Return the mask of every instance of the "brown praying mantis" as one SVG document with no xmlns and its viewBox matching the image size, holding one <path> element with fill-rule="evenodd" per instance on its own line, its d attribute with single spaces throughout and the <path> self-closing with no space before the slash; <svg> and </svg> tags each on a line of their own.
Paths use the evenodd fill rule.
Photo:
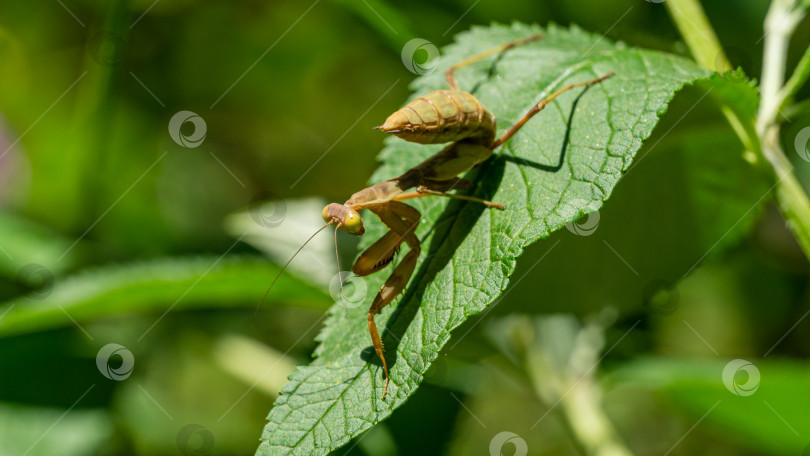
<svg viewBox="0 0 810 456">
<path fill-rule="evenodd" d="M 439 90 L 415 99 L 388 117 L 383 125 L 375 128 L 408 141 L 423 144 L 451 143 L 436 154 L 401 175 L 364 189 L 354 194 L 343 204 L 333 203 L 327 205 L 321 214 L 327 226 L 332 225 L 352 235 L 364 235 L 364 223 L 359 211 L 367 209 L 376 215 L 390 230 L 360 254 L 351 271 L 358 276 L 364 276 L 380 271 L 393 261 L 394 256 L 404 242 L 410 249 L 378 292 L 367 314 L 368 325 L 374 349 L 382 364 L 385 380 L 382 397 L 386 396 L 390 378 L 383 345 L 374 318 L 404 290 L 414 270 L 421 250 L 419 240 L 413 232 L 421 219 L 421 212 L 401 201 L 430 196 L 448 197 L 480 203 L 489 207 L 504 210 L 503 205 L 471 196 L 447 193 L 452 190 L 464 190 L 473 187 L 469 180 L 457 177 L 489 158 L 495 149 L 507 141 L 534 116 L 560 95 L 574 88 L 596 84 L 612 76 L 612 72 L 591 80 L 567 85 L 534 104 L 522 118 L 496 139 L 496 118 L 472 94 L 459 88 L 454 75 L 455 71 L 497 53 L 541 39 L 543 35 L 534 35 L 497 46 L 449 67 L 444 75 L 450 90 Z"/>
</svg>

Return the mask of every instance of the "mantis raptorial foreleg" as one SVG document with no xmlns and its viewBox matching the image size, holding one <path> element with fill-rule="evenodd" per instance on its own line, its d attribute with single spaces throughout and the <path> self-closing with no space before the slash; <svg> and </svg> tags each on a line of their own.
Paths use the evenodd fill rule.
<svg viewBox="0 0 810 456">
<path fill-rule="evenodd" d="M 352 269 L 353 273 L 358 276 L 365 276 L 378 271 L 386 267 L 393 259 L 394 255 L 404 240 L 404 238 L 394 231 L 390 230 L 383 235 L 382 237 L 369 247 L 359 256 Z"/>
<path fill-rule="evenodd" d="M 369 329 L 375 351 L 382 362 L 385 375 L 385 384 L 382 397 L 386 396 L 389 380 L 388 366 L 384 354 L 384 347 L 374 320 L 374 316 L 380 313 L 383 308 L 390 303 L 404 290 L 407 283 L 412 274 L 421 250 L 419 240 L 413 233 L 421 218 L 421 214 L 414 208 L 398 201 L 392 201 L 386 204 L 369 209 L 373 212 L 392 230 L 388 233 L 395 233 L 396 237 L 385 237 L 364 251 L 357 263 L 370 263 L 374 264 L 380 261 L 389 261 L 393 254 L 403 240 L 408 244 L 410 250 L 398 265 L 377 294 L 367 315 Z M 389 244 L 387 251 L 384 244 Z"/>
</svg>

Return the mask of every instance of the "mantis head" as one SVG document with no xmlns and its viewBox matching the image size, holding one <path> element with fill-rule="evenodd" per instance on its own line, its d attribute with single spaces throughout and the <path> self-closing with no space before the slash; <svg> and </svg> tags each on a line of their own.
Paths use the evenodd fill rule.
<svg viewBox="0 0 810 456">
<path fill-rule="evenodd" d="M 355 210 L 347 206 L 336 203 L 329 203 L 324 209 L 322 213 L 324 221 L 328 224 L 333 224 L 350 234 L 356 235 L 360 235 L 364 234 L 364 230 L 363 221 L 359 213 Z"/>
</svg>

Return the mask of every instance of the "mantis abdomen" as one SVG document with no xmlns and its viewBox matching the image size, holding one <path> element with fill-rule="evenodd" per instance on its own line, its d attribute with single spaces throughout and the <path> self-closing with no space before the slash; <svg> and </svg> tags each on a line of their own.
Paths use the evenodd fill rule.
<svg viewBox="0 0 810 456">
<path fill-rule="evenodd" d="M 439 90 L 415 99 L 402 108 L 390 115 L 379 129 L 397 136 L 408 141 L 423 144 L 435 144 L 469 139 L 488 147 L 492 144 L 495 137 L 495 119 L 492 113 L 488 110 L 470 93 L 458 90 Z"/>
</svg>

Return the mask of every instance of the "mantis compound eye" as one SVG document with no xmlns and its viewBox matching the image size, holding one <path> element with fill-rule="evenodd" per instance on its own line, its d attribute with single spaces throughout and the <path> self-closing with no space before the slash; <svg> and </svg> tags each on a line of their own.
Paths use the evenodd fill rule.
<svg viewBox="0 0 810 456">
<path fill-rule="evenodd" d="M 337 225 L 344 219 L 347 208 L 343 205 L 336 203 L 331 203 L 323 208 L 322 215 L 324 222 L 331 225 Z"/>
<path fill-rule="evenodd" d="M 325 206 L 322 212 L 322 215 L 324 222 L 332 224 L 331 223 L 333 218 L 332 211 L 332 206 L 336 204 L 332 203 L 326 206 Z"/>
<path fill-rule="evenodd" d="M 358 235 L 362 235 L 364 232 L 363 220 L 357 212 L 353 210 L 349 209 L 345 215 L 343 219 L 342 227 L 347 233 Z"/>
</svg>

